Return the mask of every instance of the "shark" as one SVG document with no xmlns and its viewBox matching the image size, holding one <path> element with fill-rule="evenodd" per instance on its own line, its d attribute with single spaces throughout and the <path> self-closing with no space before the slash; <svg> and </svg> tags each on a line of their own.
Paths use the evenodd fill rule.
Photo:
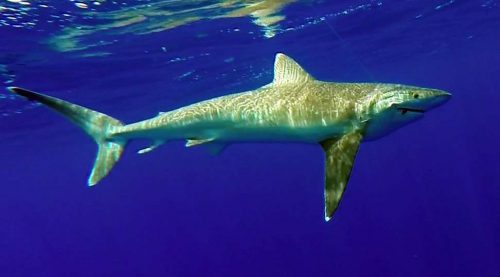
<svg viewBox="0 0 500 277">
<path fill-rule="evenodd" d="M 133 139 L 149 139 L 152 145 L 138 151 L 139 155 L 150 152 L 166 142 L 176 140 L 186 140 L 186 147 L 201 145 L 208 145 L 216 154 L 229 144 L 239 142 L 291 142 L 315 144 L 320 145 L 324 152 L 324 203 L 325 220 L 329 221 L 337 209 L 344 193 L 350 177 L 355 158 L 361 142 L 377 139 L 423 117 L 424 113 L 444 103 L 450 99 L 451 94 L 442 90 L 397 84 L 375 83 L 345 83 L 321 81 L 313 77 L 294 60 L 282 53 L 277 53 L 274 62 L 274 77 L 272 82 L 254 90 L 226 95 L 210 99 L 159 114 L 152 118 L 129 124 L 125 124 L 111 116 L 53 97 L 18 87 L 9 87 L 8 90 L 31 101 L 40 103 L 61 114 L 78 126 L 95 141 L 98 147 L 97 155 L 88 182 L 88 186 L 94 186 L 106 176 L 120 158 L 127 143 Z"/>
</svg>

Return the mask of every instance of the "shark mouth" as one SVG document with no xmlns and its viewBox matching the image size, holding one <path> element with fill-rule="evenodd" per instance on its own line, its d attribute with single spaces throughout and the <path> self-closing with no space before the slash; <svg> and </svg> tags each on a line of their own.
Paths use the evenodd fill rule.
<svg viewBox="0 0 500 277">
<path fill-rule="evenodd" d="M 400 111 L 402 115 L 406 114 L 407 112 L 424 113 L 424 110 L 417 109 L 411 108 L 405 108 L 401 107 L 396 109 L 399 111 Z"/>
</svg>

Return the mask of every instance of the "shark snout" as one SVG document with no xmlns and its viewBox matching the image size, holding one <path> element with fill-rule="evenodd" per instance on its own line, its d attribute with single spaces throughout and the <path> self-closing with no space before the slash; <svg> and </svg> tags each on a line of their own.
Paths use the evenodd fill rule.
<svg viewBox="0 0 500 277">
<path fill-rule="evenodd" d="M 440 90 L 433 90 L 434 92 L 435 97 L 441 97 L 447 100 L 452 96 L 452 94 L 446 91 Z"/>
<path fill-rule="evenodd" d="M 432 89 L 420 89 L 411 92 L 410 99 L 407 101 L 403 102 L 400 106 L 405 109 L 411 111 L 411 109 L 418 110 L 421 112 L 425 112 L 430 110 L 443 104 L 451 98 L 451 94 L 447 92 L 442 90 Z"/>
<path fill-rule="evenodd" d="M 426 102 L 426 110 L 428 110 L 439 106 L 445 103 L 451 99 L 452 94 L 448 92 L 441 90 L 432 90 L 431 95 Z"/>
<path fill-rule="evenodd" d="M 451 98 L 451 94 L 447 92 L 442 90 L 430 89 L 419 89 L 411 91 L 409 95 L 408 94 L 409 100 L 405 101 L 398 105 L 398 109 L 404 112 L 417 112 L 422 113 L 428 111 L 445 103 Z"/>
</svg>

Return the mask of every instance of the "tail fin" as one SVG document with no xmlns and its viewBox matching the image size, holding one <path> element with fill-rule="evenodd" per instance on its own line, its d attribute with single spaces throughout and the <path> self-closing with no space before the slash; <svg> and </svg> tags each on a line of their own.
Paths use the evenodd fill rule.
<svg viewBox="0 0 500 277">
<path fill-rule="evenodd" d="M 92 186 L 96 184 L 109 173 L 122 154 L 126 141 L 111 141 L 107 140 L 107 136 L 110 130 L 124 125 L 121 122 L 107 115 L 67 102 L 63 100 L 38 93 L 16 87 L 8 87 L 10 91 L 16 94 L 24 97 L 31 101 L 35 101 L 43 104 L 65 116 L 75 124 L 81 128 L 90 136 L 94 139 L 98 146 L 98 153 L 90 176 L 88 180 L 88 185 Z"/>
</svg>

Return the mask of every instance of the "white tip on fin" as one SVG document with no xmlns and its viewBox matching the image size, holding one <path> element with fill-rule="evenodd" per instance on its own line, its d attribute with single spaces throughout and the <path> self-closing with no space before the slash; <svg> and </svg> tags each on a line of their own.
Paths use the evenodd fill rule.
<svg viewBox="0 0 500 277">
<path fill-rule="evenodd" d="M 281 53 L 278 53 L 275 58 L 274 71 L 274 77 L 273 84 L 305 83 L 304 82 L 315 80 L 311 75 L 310 75 L 295 61 L 291 58 Z"/>
</svg>

